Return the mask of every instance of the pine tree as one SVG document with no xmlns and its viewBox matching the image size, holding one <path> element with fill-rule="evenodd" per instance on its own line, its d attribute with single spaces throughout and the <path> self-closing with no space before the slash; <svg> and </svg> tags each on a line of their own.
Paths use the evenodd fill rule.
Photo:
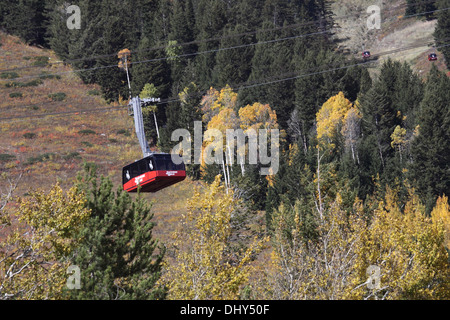
<svg viewBox="0 0 450 320">
<path fill-rule="evenodd" d="M 409 0 L 407 0 L 407 6 L 405 14 L 408 16 L 411 15 L 419 14 L 418 18 L 427 17 L 425 18 L 430 19 L 434 16 L 431 11 L 437 10 L 436 9 L 436 5 L 434 1 Z"/>
<path fill-rule="evenodd" d="M 132 52 L 132 61 L 141 62 L 133 64 L 130 69 L 133 95 L 137 95 L 143 88 L 145 84 L 150 83 L 155 85 L 161 98 L 165 99 L 169 97 L 170 95 L 171 78 L 170 77 L 169 66 L 166 60 L 160 59 L 165 56 L 165 52 L 161 49 L 154 49 L 160 45 L 152 44 L 149 38 L 143 37 L 140 41 L 139 45 L 135 53 Z M 161 115 L 165 112 L 161 111 Z"/>
<path fill-rule="evenodd" d="M 45 1 L 41 0 L 24 0 L 20 1 L 10 0 L 4 0 L 0 5 L 0 27 L 10 33 L 20 37 L 29 44 L 38 45 L 46 45 L 45 35 L 47 19 L 44 13 L 47 1 L 50 2 L 50 0 Z"/>
<path fill-rule="evenodd" d="M 267 103 L 276 111 L 279 123 L 282 128 L 286 128 L 289 117 L 295 106 L 294 102 L 295 96 L 295 80 L 284 80 L 281 82 L 275 82 L 266 87 L 263 87 L 267 92 L 268 99 L 263 103 Z M 276 79 L 272 80 L 284 79 L 288 78 L 294 68 L 293 60 L 295 47 L 291 40 L 284 40 L 270 45 L 271 47 L 271 54 L 273 58 L 270 68 L 271 75 Z M 276 39 L 286 39 L 293 36 L 292 30 L 288 30 L 281 32 L 277 32 Z M 284 26 L 286 26 L 288 22 L 286 20 Z"/>
<path fill-rule="evenodd" d="M 265 0 L 263 9 L 262 14 L 264 20 L 269 21 L 275 26 L 281 27 L 289 18 L 290 14 L 289 10 L 288 1 L 280 0 Z"/>
<path fill-rule="evenodd" d="M 244 83 L 248 78 L 250 74 L 251 68 L 250 62 L 254 52 L 254 47 L 252 46 L 240 48 L 238 47 L 244 45 L 251 44 L 253 36 L 242 36 L 236 37 L 235 35 L 244 33 L 246 29 L 241 25 L 237 25 L 230 29 L 225 31 L 226 36 L 221 40 L 220 48 L 224 51 L 219 51 L 216 56 L 215 73 L 216 82 L 218 87 L 224 87 L 228 84 L 229 85 Z M 230 49 L 227 48 L 237 47 L 238 48 Z"/>
<path fill-rule="evenodd" d="M 197 40 L 200 41 L 198 48 L 200 52 L 215 50 L 220 46 L 220 41 L 201 41 L 207 39 L 218 38 L 223 35 L 223 29 L 227 24 L 227 19 L 226 15 L 227 9 L 223 1 L 217 0 L 200 0 L 197 6 L 198 10 L 196 17 L 197 17 L 196 21 L 198 33 Z M 214 70 L 216 53 L 214 52 L 210 52 L 199 55 L 197 55 L 195 60 L 198 78 L 195 82 L 199 85 L 199 87 L 205 90 L 210 87 L 216 85 L 211 81 L 214 79 L 213 70 Z"/>
<path fill-rule="evenodd" d="M 69 292 L 72 298 L 102 300 L 117 299 L 128 300 L 159 299 L 165 297 L 165 290 L 155 285 L 160 276 L 162 261 L 165 250 L 153 237 L 152 232 L 153 226 L 151 208 L 139 195 L 134 201 L 126 192 L 119 190 L 114 193 L 112 181 L 108 178 L 102 177 L 98 179 L 95 168 L 91 165 L 85 165 L 85 177 L 78 176 L 78 186 L 86 193 L 87 207 L 93 213 L 78 237 L 83 240 L 76 251 L 72 260 L 73 264 L 79 266 L 81 274 L 82 289 Z"/>
<path fill-rule="evenodd" d="M 434 65 L 427 80 L 424 98 L 421 104 L 418 119 L 418 134 L 412 142 L 411 150 L 412 160 L 410 168 L 411 181 L 415 180 L 418 190 L 423 197 L 430 198 L 429 204 L 433 205 L 437 197 L 449 192 L 450 188 L 450 178 L 448 173 L 450 169 L 450 110 L 448 104 L 450 97 L 450 80 L 444 73 L 439 72 Z M 429 205 L 426 212 L 430 212 L 431 209 Z"/>
<path fill-rule="evenodd" d="M 303 146 L 298 143 L 292 143 L 280 157 L 280 168 L 276 176 L 270 178 L 268 182 L 266 201 L 265 207 L 266 213 L 266 225 L 268 230 L 273 230 L 272 219 L 273 221 L 273 214 L 279 207 L 282 203 L 286 207 L 292 207 L 296 201 L 304 203 L 311 201 L 309 184 L 313 177 L 313 168 L 310 158 L 310 151 L 306 155 L 303 151 Z M 305 209 L 302 219 L 309 220 L 308 212 Z"/>
<path fill-rule="evenodd" d="M 47 11 L 46 15 L 48 20 L 48 24 L 47 28 L 46 33 L 47 40 L 50 47 L 62 60 L 68 60 L 70 57 L 69 47 L 77 38 L 77 30 L 69 30 L 66 25 L 66 18 L 67 20 L 66 9 L 67 7 L 64 5 L 58 5 L 56 1 L 50 1 L 47 5 Z"/>
<path fill-rule="evenodd" d="M 383 64 L 379 77 L 365 94 L 361 95 L 359 100 L 361 108 L 362 116 L 361 128 L 362 138 L 359 144 L 360 166 L 361 164 L 360 177 L 360 185 L 364 188 L 365 192 L 371 193 L 373 187 L 373 183 L 372 179 L 379 175 L 382 184 L 393 184 L 397 178 L 402 176 L 402 168 L 398 154 L 392 144 L 392 136 L 397 126 L 404 127 L 405 115 L 411 114 L 411 119 L 418 99 L 421 100 L 420 84 L 417 84 L 417 79 L 399 63 L 389 60 Z M 410 93 L 417 101 L 411 101 L 411 97 L 405 97 L 401 91 L 406 90 L 404 87 L 410 85 L 414 88 L 420 88 L 415 92 Z M 406 105 L 402 98 L 409 100 L 412 105 Z M 365 197 L 361 193 L 360 196 Z"/>
<path fill-rule="evenodd" d="M 173 42 L 185 44 L 194 42 L 195 38 L 194 27 L 195 21 L 191 21 L 194 17 L 192 5 L 188 6 L 190 2 L 183 3 L 186 1 L 173 1 L 170 19 L 170 30 L 168 40 Z M 174 82 L 176 92 L 179 87 L 179 83 L 182 77 L 184 69 L 187 67 L 188 61 L 194 59 L 194 54 L 197 50 L 197 44 L 192 44 L 190 45 L 184 45 L 179 48 L 178 56 L 179 55 L 184 57 L 173 59 L 168 59 L 171 66 L 171 76 Z"/>
<path fill-rule="evenodd" d="M 263 20 L 261 14 L 264 3 L 260 0 L 240 0 L 242 1 L 237 1 L 233 4 L 231 9 L 229 10 L 230 14 L 228 19 L 229 25 L 228 27 L 239 25 L 243 26 L 246 31 L 252 31 L 256 30 L 260 28 Z"/>
<path fill-rule="evenodd" d="M 251 85 L 261 83 L 271 77 L 271 66 L 273 59 L 271 52 L 271 44 L 264 43 L 265 42 L 271 40 L 275 35 L 273 31 L 264 31 L 264 29 L 270 29 L 274 27 L 271 23 L 266 21 L 262 25 L 262 30 L 256 34 L 256 40 L 259 42 L 263 42 L 255 47 L 254 54 L 251 63 L 251 72 L 248 79 L 248 88 L 243 88 L 239 94 L 240 104 L 245 105 L 253 103 L 257 101 L 262 103 L 266 103 L 268 99 L 267 91 L 261 86 L 253 86 Z"/>
<path fill-rule="evenodd" d="M 447 44 L 450 37 L 450 11 L 447 9 L 437 13 L 437 24 L 435 30 L 434 37 L 436 42 L 436 46 L 445 46 L 438 50 L 443 53 L 448 67 L 450 68 L 450 47 L 445 45 Z M 444 9 L 449 7 L 448 1 L 442 0 L 439 3 L 439 9 Z"/>
</svg>

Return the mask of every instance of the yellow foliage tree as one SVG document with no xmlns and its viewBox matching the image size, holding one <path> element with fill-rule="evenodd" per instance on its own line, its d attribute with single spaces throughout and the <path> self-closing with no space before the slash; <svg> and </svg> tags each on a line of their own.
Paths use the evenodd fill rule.
<svg viewBox="0 0 450 320">
<path fill-rule="evenodd" d="M 226 130 L 229 129 L 235 129 L 239 126 L 239 121 L 234 110 L 230 108 L 225 107 L 220 110 L 218 114 L 212 117 L 207 126 L 208 129 L 217 129 L 221 131 L 224 137 L 226 137 Z"/>
<path fill-rule="evenodd" d="M 225 88 L 223 88 L 220 92 L 213 88 L 212 87 L 202 99 L 201 104 L 201 108 L 203 115 L 203 122 L 207 124 L 211 121 L 211 119 L 215 116 L 223 109 L 229 109 L 234 110 L 237 103 L 238 94 L 234 92 L 231 87 L 227 85 Z"/>
<path fill-rule="evenodd" d="M 375 208 L 368 216 L 361 201 L 356 199 L 351 210 L 345 207 L 339 193 L 324 207 L 322 216 L 316 216 L 315 227 L 316 238 L 308 240 L 301 236 L 302 224 L 300 217 L 302 203 L 298 201 L 293 208 L 280 207 L 273 215 L 274 234 L 272 238 L 273 248 L 271 259 L 271 266 L 266 273 L 265 283 L 260 293 L 264 298 L 271 299 L 448 299 L 450 295 L 450 276 L 448 256 L 444 243 L 445 230 L 443 220 L 448 219 L 448 202 L 442 197 L 438 202 L 433 214 L 435 224 L 425 214 L 425 209 L 414 190 L 408 186 L 409 193 L 405 202 L 400 202 L 398 190 L 388 188 L 383 199 L 373 200 Z M 372 273 L 373 269 L 380 272 Z"/>
<path fill-rule="evenodd" d="M 42 191 L 33 192 L 30 198 L 18 200 L 20 205 L 15 215 L 18 219 L 11 219 L 11 223 L 6 241 L 0 243 L 0 297 L 8 299 L 63 299 L 63 289 L 67 280 L 66 273 L 70 263 L 68 258 L 72 251 L 77 245 L 79 241 L 75 236 L 84 222 L 89 217 L 90 211 L 86 209 L 84 196 L 73 187 L 65 194 L 59 185 L 55 185 L 48 194 Z"/>
<path fill-rule="evenodd" d="M 274 235 L 272 239 L 273 243 L 273 249 L 271 257 L 271 267 L 267 273 L 267 285 L 263 294 L 266 299 L 286 299 L 331 300 L 348 298 L 348 294 L 352 291 L 357 274 L 354 272 L 357 258 L 356 249 L 360 243 L 360 236 L 364 231 L 363 209 L 360 203 L 356 201 L 352 215 L 352 220 L 348 219 L 348 214 L 342 204 L 342 197 L 338 194 L 335 199 L 328 207 L 322 219 L 317 217 L 316 239 L 305 239 L 302 234 L 303 224 L 300 214 L 302 204 L 299 200 L 292 209 L 281 206 L 273 215 Z M 293 217 L 293 221 L 288 221 Z"/>
<path fill-rule="evenodd" d="M 442 225 L 433 224 L 430 218 L 425 215 L 425 209 L 414 189 L 408 186 L 409 193 L 405 204 L 399 201 L 398 191 L 387 187 L 385 198 L 375 202 L 377 205 L 367 232 L 363 233 L 361 238 L 362 242 L 358 249 L 359 260 L 356 268 L 362 283 L 367 277 L 367 269 L 371 264 L 380 268 L 379 288 L 369 291 L 364 286 L 352 292 L 353 297 L 371 297 L 381 299 L 448 299 L 450 295 L 450 277 L 447 252 L 444 245 L 444 229 Z M 404 206 L 404 210 L 399 209 Z"/>
<path fill-rule="evenodd" d="M 400 159 L 401 161 L 402 159 L 402 153 L 404 149 L 407 142 L 406 137 L 406 133 L 407 133 L 405 128 L 401 128 L 400 126 L 396 126 L 393 133 L 392 132 L 391 139 L 392 139 L 391 146 L 399 151 Z"/>
<path fill-rule="evenodd" d="M 227 136 L 227 130 L 240 129 L 244 131 L 264 129 L 268 130 L 273 129 L 278 129 L 276 112 L 270 108 L 268 104 L 255 103 L 239 109 L 239 116 L 236 115 L 236 110 L 238 94 L 234 92 L 228 85 L 219 92 L 213 88 L 208 91 L 207 95 L 202 98 L 201 107 L 203 114 L 202 122 L 206 123 L 208 129 L 216 129 L 220 131 L 224 141 L 209 141 L 205 139 L 203 148 L 213 149 L 216 153 L 219 143 L 223 148 L 223 160 L 222 166 L 223 174 L 227 188 L 231 186 L 231 180 L 230 169 L 235 157 L 235 150 L 232 150 L 225 139 Z M 244 163 L 240 163 L 242 175 L 245 174 Z M 242 150 L 238 150 L 239 154 L 245 154 L 244 146 L 242 146 Z M 206 171 L 206 165 L 201 166 L 202 173 Z"/>
<path fill-rule="evenodd" d="M 335 96 L 331 97 L 327 102 L 325 102 L 319 111 L 316 116 L 317 126 L 317 136 L 318 140 L 322 142 L 325 147 L 335 148 L 335 144 L 333 141 L 336 136 L 341 130 L 343 126 L 343 122 L 345 117 L 347 113 L 352 107 L 352 103 L 347 99 L 345 98 L 344 93 L 340 92 Z"/>
<path fill-rule="evenodd" d="M 131 58 L 130 60 L 131 55 L 131 51 L 128 49 L 124 49 L 118 52 L 118 59 L 120 60 L 118 64 L 118 67 L 122 69 L 127 69 L 130 67 L 131 63 Z"/>
<path fill-rule="evenodd" d="M 434 224 L 438 227 L 442 225 L 445 231 L 445 241 L 447 249 L 450 249 L 450 211 L 449 204 L 447 196 L 443 195 L 443 196 L 438 198 L 435 208 L 431 211 L 431 217 Z"/>
<path fill-rule="evenodd" d="M 257 102 L 247 106 L 240 109 L 239 112 L 240 126 L 244 131 L 250 129 L 258 130 L 259 129 L 276 129 L 278 128 L 276 112 L 270 108 L 269 104 L 262 104 Z"/>
<path fill-rule="evenodd" d="M 250 265 L 252 253 L 259 250 L 262 242 L 255 240 L 239 257 L 233 256 L 229 250 L 229 242 L 232 229 L 231 224 L 231 217 L 237 210 L 239 205 L 232 193 L 226 194 L 219 175 L 209 188 L 203 192 L 197 191 L 193 197 L 188 203 L 188 211 L 182 218 L 181 225 L 174 235 L 174 259 L 166 262 L 166 269 L 160 281 L 169 288 L 168 299 L 237 299 L 243 286 L 247 284 L 251 269 Z"/>
</svg>

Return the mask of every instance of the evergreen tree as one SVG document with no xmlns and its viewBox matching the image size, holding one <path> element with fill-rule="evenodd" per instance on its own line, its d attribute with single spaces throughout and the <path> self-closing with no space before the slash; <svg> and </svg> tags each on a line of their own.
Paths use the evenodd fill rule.
<svg viewBox="0 0 450 320">
<path fill-rule="evenodd" d="M 154 225 L 150 206 L 139 195 L 135 201 L 125 192 L 121 190 L 114 192 L 111 180 L 102 176 L 99 183 L 94 166 L 85 165 L 85 176 L 77 178 L 80 190 L 86 195 L 87 206 L 91 211 L 91 216 L 78 238 L 83 239 L 72 260 L 73 264 L 79 266 L 81 273 L 81 290 L 69 291 L 71 297 L 77 299 L 95 299 L 101 300 L 118 299 L 127 300 L 160 299 L 165 297 L 165 290 L 155 285 L 160 276 L 162 260 L 165 250 L 153 237 L 152 232 Z"/>
<path fill-rule="evenodd" d="M 433 1 L 411 0 L 406 0 L 407 4 L 406 13 L 407 16 L 411 15 L 415 15 L 417 14 L 419 18 L 426 17 L 426 19 L 432 19 L 434 15 L 434 14 L 430 12 L 436 10 L 436 3 Z"/>
<path fill-rule="evenodd" d="M 215 85 L 212 81 L 213 79 L 213 69 L 214 71 L 216 52 L 209 52 L 217 49 L 220 45 L 220 41 L 202 41 L 207 39 L 218 38 L 223 35 L 223 28 L 227 25 L 226 6 L 223 1 L 217 0 L 199 0 L 197 7 L 198 11 L 196 17 L 197 17 L 196 21 L 198 33 L 197 39 L 199 42 L 198 50 L 201 52 L 208 52 L 195 57 L 198 78 L 195 82 L 199 85 L 199 87 L 205 90 Z"/>
<path fill-rule="evenodd" d="M 168 39 L 170 31 L 171 2 L 163 0 L 156 0 L 157 4 L 156 5 L 156 11 L 153 17 L 153 20 L 151 24 L 151 30 L 146 31 L 152 35 L 145 34 L 154 41 L 158 41 L 164 43 L 168 43 Z"/>
<path fill-rule="evenodd" d="M 437 13 L 437 24 L 435 30 L 434 36 L 436 44 L 436 46 L 444 46 L 440 48 L 439 47 L 439 51 L 443 53 L 448 67 L 450 68 L 450 47 L 448 46 L 443 47 L 448 43 L 448 39 L 450 38 L 450 10 L 446 9 Z M 449 7 L 449 2 L 444 0 L 439 2 L 439 9 L 444 9 Z"/>
<path fill-rule="evenodd" d="M 268 100 L 268 96 L 266 90 L 260 86 L 252 86 L 256 84 L 263 82 L 271 77 L 271 66 L 273 59 L 271 52 L 271 44 L 265 42 L 274 38 L 275 34 L 273 31 L 265 31 L 265 29 L 270 29 L 274 27 L 271 23 L 266 21 L 262 25 L 262 30 L 257 33 L 256 38 L 260 44 L 256 45 L 253 57 L 251 63 L 251 73 L 248 79 L 248 87 L 239 92 L 239 98 L 241 106 L 253 103 L 257 101 L 264 103 Z"/>
<path fill-rule="evenodd" d="M 295 80 L 284 80 L 281 82 L 275 82 L 266 87 L 261 88 L 267 91 L 267 100 L 261 102 L 267 103 L 276 111 L 278 121 L 281 127 L 285 128 L 290 115 L 295 106 L 294 102 L 295 96 Z M 293 59 L 295 46 L 291 40 L 283 40 L 269 45 L 271 48 L 271 54 L 273 58 L 270 67 L 270 74 L 275 77 L 272 80 L 284 79 L 288 78 L 294 68 Z M 292 30 L 284 30 L 281 32 L 277 32 L 276 39 L 286 39 L 294 35 Z M 285 21 L 285 26 L 287 26 L 287 21 Z"/>
<path fill-rule="evenodd" d="M 280 0 L 265 0 L 263 9 L 262 14 L 264 20 L 269 21 L 275 26 L 282 27 L 284 23 L 289 20 L 290 16 L 288 1 Z"/>
<path fill-rule="evenodd" d="M 178 55 L 184 56 L 179 58 L 170 59 L 169 62 L 171 66 L 171 75 L 175 85 L 175 92 L 179 91 L 179 83 L 182 77 L 183 71 L 186 68 L 188 61 L 194 58 L 194 54 L 197 50 L 197 45 L 193 43 L 195 38 L 194 28 L 195 24 L 194 15 L 192 11 L 193 8 L 189 1 L 185 3 L 185 1 L 173 1 L 170 20 L 171 26 L 168 39 L 170 41 L 183 44 L 188 43 L 192 43 L 191 45 L 184 45 L 179 48 Z"/>
<path fill-rule="evenodd" d="M 49 45 L 52 50 L 63 60 L 68 60 L 70 57 L 70 52 L 69 48 L 70 44 L 78 40 L 77 34 L 79 33 L 79 30 L 69 30 L 66 25 L 66 21 L 68 17 L 66 13 L 67 6 L 63 4 L 59 4 L 56 0 L 54 1 L 48 1 L 46 15 L 48 20 L 48 24 L 46 32 L 46 38 Z"/>
<path fill-rule="evenodd" d="M 226 36 L 221 41 L 220 49 L 226 49 L 218 52 L 216 56 L 215 73 L 216 82 L 218 87 L 225 87 L 226 85 L 239 84 L 245 82 L 248 78 L 250 74 L 251 66 L 250 62 L 252 58 L 254 50 L 253 46 L 238 48 L 241 46 L 251 44 L 253 37 L 249 36 L 241 36 L 237 37 L 234 35 L 244 33 L 246 29 L 241 25 L 237 25 L 230 30 L 225 31 Z M 227 48 L 237 47 L 233 49 L 229 49 Z"/>
<path fill-rule="evenodd" d="M 424 98 L 421 104 L 418 119 L 418 135 L 413 139 L 411 148 L 412 162 L 410 168 L 410 176 L 411 180 L 415 180 L 418 190 L 423 197 L 430 198 L 428 204 L 434 204 L 437 197 L 449 193 L 450 187 L 450 178 L 449 174 L 450 168 L 450 111 L 448 103 L 450 100 L 450 80 L 444 73 L 439 72 L 434 65 L 428 78 L 425 90 Z M 432 210 L 428 205 L 428 213 Z"/>
<path fill-rule="evenodd" d="M 145 27 L 144 17 L 138 13 L 139 8 L 145 8 L 143 0 L 134 0 L 131 4 L 113 0 L 94 1 L 80 0 L 78 4 L 81 12 L 81 30 L 62 30 L 67 29 L 64 25 L 68 17 L 65 11 L 66 4 L 57 0 L 53 9 L 49 6 L 49 13 L 48 40 L 59 56 L 64 59 L 72 60 L 74 69 L 89 69 L 78 74 L 85 83 L 96 83 L 101 85 L 104 96 L 107 100 L 116 100 L 120 97 L 129 97 L 126 75 L 115 66 L 118 62 L 117 56 L 114 54 L 125 48 L 133 49 L 137 47 L 141 38 L 141 34 Z M 131 17 L 136 17 L 135 21 Z"/>
<path fill-rule="evenodd" d="M 0 27 L 10 33 L 20 37 L 29 44 L 38 45 L 46 45 L 45 34 L 47 19 L 45 15 L 45 11 L 46 3 L 52 0 L 23 0 L 19 1 L 15 0 L 3 0 L 0 4 Z"/>
<path fill-rule="evenodd" d="M 311 170 L 314 166 L 311 167 L 311 155 L 309 151 L 306 155 L 303 151 L 303 147 L 300 143 L 296 142 L 289 146 L 289 149 L 282 153 L 280 160 L 280 165 L 278 173 L 273 177 L 269 181 L 267 189 L 266 204 L 266 224 L 268 229 L 271 230 L 272 215 L 274 211 L 278 209 L 281 204 L 290 207 L 294 205 L 297 200 L 304 202 L 310 199 L 307 187 L 312 178 L 313 174 Z"/>
<path fill-rule="evenodd" d="M 379 77 L 365 94 L 361 95 L 359 100 L 362 114 L 361 131 L 362 137 L 359 143 L 359 151 L 361 169 L 360 173 L 361 197 L 373 191 L 373 178 L 379 175 L 382 184 L 393 184 L 397 178 L 402 177 L 402 166 L 392 144 L 392 136 L 397 127 L 404 128 L 408 124 L 408 128 L 412 130 L 412 125 L 407 122 L 408 117 L 413 119 L 418 102 L 422 99 L 422 93 L 420 81 L 411 71 L 409 67 L 400 63 L 389 60 L 383 64 Z M 407 97 L 403 91 L 407 91 Z"/>
<path fill-rule="evenodd" d="M 143 88 L 145 84 L 150 83 L 155 85 L 161 98 L 165 99 L 170 96 L 170 87 L 171 81 L 169 69 L 170 70 L 167 60 L 161 59 L 166 56 L 164 50 L 155 48 L 160 46 L 159 45 L 151 43 L 150 39 L 144 36 L 141 40 L 135 53 L 132 52 L 132 62 L 136 61 L 137 63 L 132 64 L 130 69 L 133 95 L 137 95 Z M 161 111 L 161 116 L 158 112 L 158 115 L 163 117 L 160 119 L 165 119 L 165 115 L 163 111 Z"/>
<path fill-rule="evenodd" d="M 260 0 L 243 0 L 239 1 L 236 1 L 233 6 L 229 11 L 230 12 L 228 16 L 229 27 L 240 25 L 247 31 L 251 32 L 256 30 L 260 28 L 263 20 L 261 14 L 264 3 Z"/>
</svg>

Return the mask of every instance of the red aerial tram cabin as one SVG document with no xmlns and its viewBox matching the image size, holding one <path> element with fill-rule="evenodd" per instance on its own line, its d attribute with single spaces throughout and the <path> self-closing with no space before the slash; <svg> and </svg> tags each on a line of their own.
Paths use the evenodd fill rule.
<svg viewBox="0 0 450 320">
<path fill-rule="evenodd" d="M 436 61 L 437 59 L 437 54 L 435 53 L 430 53 L 428 56 L 428 61 Z"/>
<path fill-rule="evenodd" d="M 372 56 L 371 55 L 370 51 L 364 51 L 362 54 L 364 60 L 368 59 Z"/>
<path fill-rule="evenodd" d="M 123 168 L 123 189 L 128 192 L 137 192 L 140 186 L 140 192 L 149 192 L 153 193 L 182 181 L 186 179 L 186 171 L 184 163 L 178 164 L 174 163 L 170 154 L 150 154 L 152 155 L 128 165 Z"/>
</svg>

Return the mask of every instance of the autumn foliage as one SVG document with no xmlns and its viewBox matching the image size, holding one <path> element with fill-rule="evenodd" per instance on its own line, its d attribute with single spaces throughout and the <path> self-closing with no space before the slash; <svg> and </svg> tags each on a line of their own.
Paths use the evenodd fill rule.
<svg viewBox="0 0 450 320">
<path fill-rule="evenodd" d="M 167 259 L 166 270 L 162 280 L 169 288 L 168 299 L 198 299 L 202 300 L 209 299 L 238 299 L 242 289 L 248 282 L 252 268 L 251 264 L 252 254 L 259 251 L 262 244 L 262 240 L 256 240 L 243 252 L 231 252 L 230 239 L 232 228 L 232 216 L 237 215 L 242 204 L 235 200 L 232 193 L 226 194 L 219 175 L 216 179 L 204 192 L 196 191 L 194 196 L 188 203 L 187 213 L 182 216 L 179 228 L 173 236 L 174 259 Z"/>
</svg>

